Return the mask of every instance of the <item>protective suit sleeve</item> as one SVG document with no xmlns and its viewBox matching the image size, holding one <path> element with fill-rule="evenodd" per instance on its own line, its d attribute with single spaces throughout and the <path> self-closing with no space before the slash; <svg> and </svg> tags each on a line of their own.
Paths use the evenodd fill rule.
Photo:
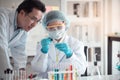
<svg viewBox="0 0 120 80">
<path fill-rule="evenodd" d="M 2 13 L 0 11 L 0 65 L 1 63 L 0 68 L 0 74 L 3 74 L 3 71 L 7 68 L 13 68 L 11 66 L 9 57 L 8 52 L 8 45 L 7 36 L 6 29 L 7 25 L 6 27 L 7 21 L 6 16 Z"/>
<path fill-rule="evenodd" d="M 35 72 L 42 73 L 46 71 L 47 70 L 48 58 L 48 54 L 43 54 L 40 49 L 41 49 L 42 46 L 39 44 L 37 46 L 37 51 L 36 49 L 37 53 L 35 57 L 34 57 L 31 63 L 32 68 Z"/>
<path fill-rule="evenodd" d="M 26 68 L 27 59 L 26 50 L 25 52 L 26 39 L 27 35 L 25 31 L 24 33 L 21 37 L 16 43 L 12 48 L 11 46 L 11 53 L 14 60 L 14 67 L 15 69 Z"/>
<path fill-rule="evenodd" d="M 79 41 L 75 41 L 72 45 L 76 45 L 71 47 L 73 51 L 73 55 L 69 58 L 68 59 L 71 63 L 73 65 L 77 68 L 76 69 L 80 71 L 80 74 L 84 74 L 85 70 L 86 70 L 87 64 L 86 57 L 84 51 L 84 47 L 83 43 Z"/>
</svg>

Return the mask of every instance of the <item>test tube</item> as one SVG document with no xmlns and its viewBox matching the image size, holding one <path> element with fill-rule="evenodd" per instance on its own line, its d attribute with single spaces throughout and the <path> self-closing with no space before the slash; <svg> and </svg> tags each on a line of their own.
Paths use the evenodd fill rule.
<svg viewBox="0 0 120 80">
<path fill-rule="evenodd" d="M 17 73 L 15 69 L 13 72 L 14 75 L 13 79 L 16 80 L 17 78 L 16 79 L 17 75 L 16 76 Z"/>
<path fill-rule="evenodd" d="M 22 80 L 26 80 L 26 71 L 24 70 L 20 70 L 18 71 L 19 73 L 19 79 Z"/>
<path fill-rule="evenodd" d="M 71 71 L 70 75 L 70 80 L 74 80 L 72 79 L 73 75 L 73 74 Z M 73 69 L 72 65 L 71 64 L 69 68 L 70 70 L 70 71 L 74 70 Z"/>
<path fill-rule="evenodd" d="M 61 73 L 59 75 L 59 80 L 64 80 L 64 75 L 65 74 Z"/>
<path fill-rule="evenodd" d="M 21 70 L 18 71 L 20 72 L 19 75 L 21 80 L 23 79 L 23 71 Z"/>
<path fill-rule="evenodd" d="M 13 80 L 13 70 L 10 70 L 10 77 L 11 75 L 10 80 Z"/>
<path fill-rule="evenodd" d="M 6 71 L 7 71 L 7 80 L 10 80 L 11 78 L 10 71 L 9 67 Z"/>
<path fill-rule="evenodd" d="M 16 79 L 19 80 L 20 76 L 19 75 L 20 71 L 19 73 L 19 69 L 16 71 L 17 73 Z"/>
<path fill-rule="evenodd" d="M 51 80 L 55 80 L 54 77 L 54 72 L 50 71 L 52 72 L 48 72 L 48 79 Z"/>
<path fill-rule="evenodd" d="M 68 73 L 64 73 L 64 80 L 68 80 Z M 68 69 L 65 70 L 68 71 Z"/>
<path fill-rule="evenodd" d="M 77 80 L 77 69 L 73 69 L 73 80 Z"/>
<path fill-rule="evenodd" d="M 54 80 L 54 74 L 51 74 L 52 78 L 51 80 Z"/>
<path fill-rule="evenodd" d="M 59 74 L 57 73 L 54 74 L 54 79 L 57 80 L 59 80 Z M 55 69 L 55 72 L 58 72 L 59 70 L 60 69 Z"/>
<path fill-rule="evenodd" d="M 54 80 L 54 74 L 51 74 L 51 80 Z"/>
<path fill-rule="evenodd" d="M 4 73 L 5 77 L 5 80 L 7 80 L 7 71 L 5 69 Z"/>
<path fill-rule="evenodd" d="M 19 70 L 14 70 L 14 80 L 19 80 L 20 76 L 19 75 Z"/>
</svg>

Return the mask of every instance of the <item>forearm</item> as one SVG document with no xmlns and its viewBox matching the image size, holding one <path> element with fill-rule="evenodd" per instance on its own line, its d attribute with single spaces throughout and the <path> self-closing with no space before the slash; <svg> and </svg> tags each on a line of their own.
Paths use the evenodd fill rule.
<svg viewBox="0 0 120 80">
<path fill-rule="evenodd" d="M 86 59 L 84 55 L 82 56 L 78 56 L 73 53 L 72 57 L 70 58 L 68 58 L 68 59 L 74 67 L 75 68 L 79 71 L 80 71 L 80 74 L 84 74 L 85 70 L 86 70 L 87 64 Z"/>
<path fill-rule="evenodd" d="M 18 70 L 16 69 L 22 69 L 22 68 L 26 69 L 27 60 L 27 56 L 21 56 L 21 57 L 20 59 L 20 55 L 19 57 L 15 57 L 13 58 L 14 60 L 14 69 Z"/>
<path fill-rule="evenodd" d="M 25 52 L 25 46 L 19 46 L 15 47 L 15 46 L 11 48 L 11 52 L 14 62 L 14 67 L 15 69 L 26 68 L 27 58 L 27 56 Z"/>
<path fill-rule="evenodd" d="M 6 23 L 7 25 L 7 21 L 4 14 L 0 13 L 0 64 L 1 62 L 0 68 L 0 72 L 2 75 L 1 71 L 2 72 L 8 68 L 13 68 L 11 66 L 9 57 L 8 52 L 8 39 L 7 41 L 8 37 L 7 39 L 7 34 L 6 30 L 7 32 L 6 25 L 7 27 Z"/>
</svg>

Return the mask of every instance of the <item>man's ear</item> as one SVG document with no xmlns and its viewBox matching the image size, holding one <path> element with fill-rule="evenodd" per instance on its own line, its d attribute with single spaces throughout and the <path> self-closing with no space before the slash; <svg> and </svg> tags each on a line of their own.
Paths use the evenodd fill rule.
<svg viewBox="0 0 120 80">
<path fill-rule="evenodd" d="M 19 14 L 22 15 L 26 15 L 25 11 L 23 10 L 21 10 Z"/>
</svg>

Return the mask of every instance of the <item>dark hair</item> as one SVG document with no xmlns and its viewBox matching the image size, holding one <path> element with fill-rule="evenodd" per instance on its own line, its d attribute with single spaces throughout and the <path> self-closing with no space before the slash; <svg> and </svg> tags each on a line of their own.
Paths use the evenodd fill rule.
<svg viewBox="0 0 120 80">
<path fill-rule="evenodd" d="M 23 10 L 27 13 L 28 13 L 32 12 L 33 8 L 35 8 L 43 12 L 47 11 L 46 10 L 44 2 L 43 4 L 40 0 L 24 0 L 18 7 L 17 9 L 18 13 L 22 10 Z"/>
</svg>

